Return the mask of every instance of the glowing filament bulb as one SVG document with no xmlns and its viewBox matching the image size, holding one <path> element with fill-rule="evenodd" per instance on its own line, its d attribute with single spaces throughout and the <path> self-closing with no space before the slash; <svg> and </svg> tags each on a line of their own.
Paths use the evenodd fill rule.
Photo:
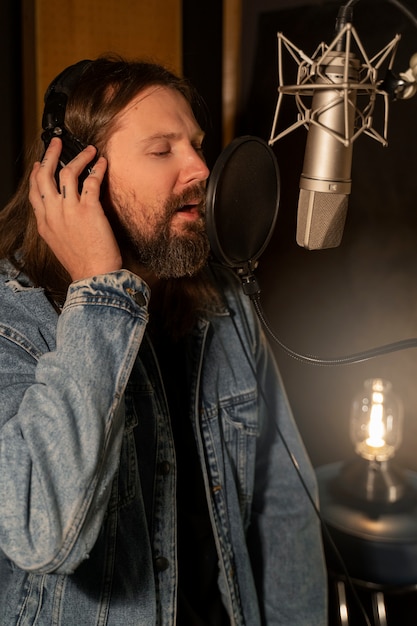
<svg viewBox="0 0 417 626">
<path fill-rule="evenodd" d="M 391 383 L 382 379 L 376 378 L 365 381 L 363 390 L 355 396 L 352 406 L 350 424 L 350 434 L 357 453 L 364 458 L 369 460 L 384 461 L 392 457 L 401 442 L 402 436 L 402 423 L 403 415 L 402 404 L 398 397 L 393 393 Z"/>
<path fill-rule="evenodd" d="M 383 421 L 383 394 L 375 391 L 372 395 L 372 405 L 370 413 L 369 426 L 369 436 L 366 440 L 366 444 L 371 447 L 378 448 L 382 448 L 385 444 L 385 429 Z"/>
</svg>

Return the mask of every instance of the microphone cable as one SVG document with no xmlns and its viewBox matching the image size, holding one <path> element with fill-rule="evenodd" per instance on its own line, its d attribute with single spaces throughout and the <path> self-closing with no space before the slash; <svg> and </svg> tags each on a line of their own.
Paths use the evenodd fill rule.
<svg viewBox="0 0 417 626">
<path fill-rule="evenodd" d="M 400 10 L 417 28 L 417 17 L 404 3 L 399 0 L 385 0 L 390 4 L 391 4 Z M 347 10 L 354 6 L 360 0 L 349 0 L 346 4 L 341 7 L 339 13 L 337 20 L 337 24 L 339 23 L 339 19 L 343 19 L 346 18 Z M 340 30 L 341 30 L 346 23 L 342 23 Z M 381 3 L 377 0 L 379 5 Z M 348 19 L 344 21 L 350 21 Z"/>
<path fill-rule="evenodd" d="M 404 339 L 349 355 L 327 358 L 311 355 L 301 354 L 285 345 L 277 336 L 265 316 L 260 301 L 259 294 L 255 294 L 251 296 L 256 312 L 264 328 L 277 345 L 288 355 L 297 360 L 307 364 L 321 366 L 337 366 L 355 364 L 374 358 L 399 351 L 417 347 L 417 338 Z"/>
<path fill-rule="evenodd" d="M 339 550 L 312 494 L 301 472 L 298 462 L 288 444 L 276 419 L 272 422 L 278 435 L 296 473 L 303 490 L 307 497 L 319 522 L 323 533 L 336 559 L 340 566 L 355 603 L 364 620 L 365 626 L 372 626 L 367 613 L 355 587 Z M 257 372 L 251 359 L 236 322 L 234 310 L 230 307 L 225 293 L 220 284 L 216 272 L 210 263 L 209 268 L 213 280 L 217 287 L 218 292 L 222 297 L 224 305 L 229 313 L 235 332 L 247 362 L 257 383 L 259 394 L 263 401 L 270 419 L 272 415 L 266 393 L 262 385 Z M 240 276 L 244 293 L 248 295 L 254 306 L 255 312 L 262 326 L 274 337 L 276 337 L 263 315 L 259 297 L 260 291 L 257 281 L 252 272 L 243 276 Z M 290 352 L 292 356 L 296 355 L 302 359 L 307 358 L 292 351 L 279 341 L 280 345 Z M 245 332 L 249 332 L 245 324 Z M 245 319 L 243 311 L 242 313 L 243 319 Z"/>
<path fill-rule="evenodd" d="M 243 271 L 237 271 L 242 283 L 243 292 L 251 299 L 257 315 L 263 327 L 269 336 L 286 354 L 299 361 L 310 365 L 325 366 L 337 366 L 355 364 L 374 358 L 398 351 L 409 349 L 417 347 L 417 338 L 411 338 L 397 341 L 348 355 L 337 356 L 333 357 L 321 357 L 313 355 L 299 353 L 289 347 L 279 339 L 268 320 L 262 308 L 260 297 L 260 288 L 257 279 L 249 267 L 245 267 Z"/>
</svg>

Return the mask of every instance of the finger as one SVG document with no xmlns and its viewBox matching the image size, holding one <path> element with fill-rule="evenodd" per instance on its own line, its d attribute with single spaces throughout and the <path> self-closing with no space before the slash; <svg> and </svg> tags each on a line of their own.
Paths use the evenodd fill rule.
<svg viewBox="0 0 417 626">
<path fill-rule="evenodd" d="M 37 212 L 38 216 L 45 211 L 44 200 L 45 196 L 40 190 L 37 179 L 41 164 L 40 162 L 36 162 L 33 166 L 31 174 L 29 180 L 29 201 L 34 211 Z"/>
<path fill-rule="evenodd" d="M 100 189 L 107 167 L 107 159 L 101 156 L 94 165 L 89 174 L 85 180 L 83 184 L 82 191 L 82 196 L 93 195 L 93 199 L 98 199 L 100 193 Z"/>
<path fill-rule="evenodd" d="M 50 142 L 40 163 L 40 173 L 46 173 L 49 175 L 54 174 L 58 165 L 59 158 L 62 148 L 62 143 L 60 138 L 54 137 Z"/>
<path fill-rule="evenodd" d="M 89 165 L 94 158 L 98 150 L 92 145 L 88 145 L 81 151 L 70 161 L 63 166 L 63 171 L 65 169 L 73 175 L 80 175 L 83 170 Z"/>
<path fill-rule="evenodd" d="M 79 188 L 78 181 L 79 177 L 85 170 L 87 166 L 91 163 L 95 156 L 97 151 L 95 147 L 90 145 L 83 150 L 73 159 L 60 170 L 59 175 L 60 187 L 63 198 L 65 199 L 69 198 L 74 199 L 78 197 L 78 192 Z"/>
<path fill-rule="evenodd" d="M 61 141 L 57 138 L 53 138 L 50 143 L 41 162 L 35 162 L 31 173 L 29 182 L 30 186 L 29 195 L 29 199 L 33 207 L 37 209 L 41 207 L 40 200 L 44 200 L 46 197 L 55 199 L 58 194 L 54 175 L 58 163 L 59 155 L 61 151 Z"/>
</svg>

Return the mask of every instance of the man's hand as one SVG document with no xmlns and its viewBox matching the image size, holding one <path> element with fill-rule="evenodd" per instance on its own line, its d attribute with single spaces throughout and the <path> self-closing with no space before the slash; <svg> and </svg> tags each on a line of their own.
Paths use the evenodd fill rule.
<svg viewBox="0 0 417 626">
<path fill-rule="evenodd" d="M 113 232 L 99 200 L 100 188 L 108 163 L 103 156 L 98 159 L 92 171 L 84 182 L 80 196 L 78 192 L 78 177 L 95 156 L 95 146 L 89 146 L 60 171 L 60 182 L 61 194 L 57 189 L 55 175 L 61 150 L 61 139 L 53 138 L 41 163 L 36 162 L 31 173 L 29 199 L 34 210 L 37 222 L 38 232 L 70 275 L 73 281 L 121 269 L 122 265 L 121 254 Z"/>
</svg>

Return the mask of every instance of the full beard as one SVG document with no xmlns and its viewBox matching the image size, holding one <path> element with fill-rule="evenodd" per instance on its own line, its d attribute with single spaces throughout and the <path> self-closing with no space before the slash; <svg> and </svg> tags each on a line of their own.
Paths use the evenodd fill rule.
<svg viewBox="0 0 417 626">
<path fill-rule="evenodd" d="M 189 277 L 194 276 L 206 265 L 210 249 L 204 221 L 205 206 L 204 202 L 205 192 L 203 186 L 197 185 L 180 195 L 172 196 L 166 202 L 161 216 L 152 226 L 152 234 L 146 234 L 140 231 L 133 218 L 133 211 L 128 207 L 123 205 L 118 198 L 114 198 L 119 206 L 117 222 L 115 226 L 116 236 L 123 252 L 150 271 L 157 277 L 163 279 Z M 199 211 L 200 215 L 198 219 L 184 221 L 180 232 L 172 232 L 172 219 L 175 213 L 185 207 L 191 200 L 200 199 Z"/>
</svg>

